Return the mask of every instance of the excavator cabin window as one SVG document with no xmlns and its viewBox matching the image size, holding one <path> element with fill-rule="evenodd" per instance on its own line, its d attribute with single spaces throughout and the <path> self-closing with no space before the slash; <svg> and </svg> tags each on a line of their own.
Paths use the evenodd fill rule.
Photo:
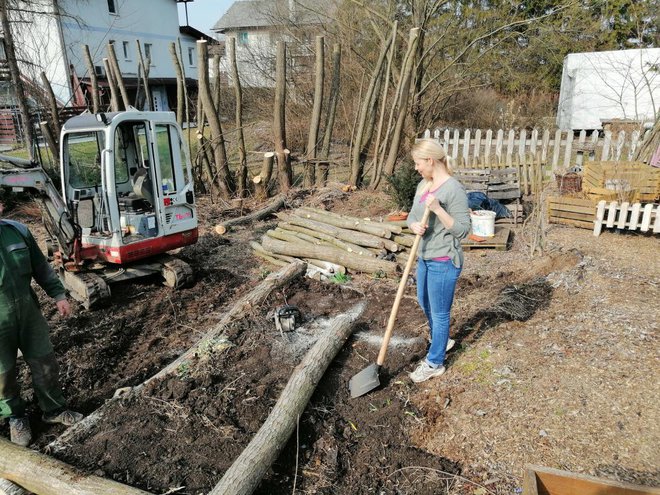
<svg viewBox="0 0 660 495">
<path fill-rule="evenodd" d="M 105 140 L 103 132 L 85 132 L 83 133 L 70 134 L 66 136 L 67 142 L 65 148 L 68 152 L 68 182 L 72 188 L 89 188 L 101 185 L 101 152 L 105 147 Z"/>
</svg>

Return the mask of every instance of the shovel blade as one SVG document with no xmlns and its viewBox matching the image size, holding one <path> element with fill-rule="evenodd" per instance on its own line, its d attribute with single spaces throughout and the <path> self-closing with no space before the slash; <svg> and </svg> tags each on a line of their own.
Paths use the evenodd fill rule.
<svg viewBox="0 0 660 495">
<path fill-rule="evenodd" d="M 349 387 L 351 394 L 351 398 L 357 398 L 380 386 L 379 373 L 380 366 L 374 363 L 370 365 L 352 377 L 349 382 Z"/>
</svg>

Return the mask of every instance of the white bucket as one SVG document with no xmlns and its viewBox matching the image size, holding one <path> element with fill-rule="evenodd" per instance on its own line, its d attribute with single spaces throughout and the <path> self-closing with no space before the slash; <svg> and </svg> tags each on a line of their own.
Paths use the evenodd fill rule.
<svg viewBox="0 0 660 495">
<path fill-rule="evenodd" d="M 478 210 L 476 211 L 472 211 L 470 215 L 472 224 L 472 231 L 474 235 L 482 237 L 493 237 L 494 235 L 496 213 L 488 210 Z"/>
</svg>

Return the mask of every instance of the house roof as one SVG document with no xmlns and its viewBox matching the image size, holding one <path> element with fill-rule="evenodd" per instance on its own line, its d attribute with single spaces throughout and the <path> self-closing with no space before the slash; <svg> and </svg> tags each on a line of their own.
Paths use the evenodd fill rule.
<svg viewBox="0 0 660 495">
<path fill-rule="evenodd" d="M 179 30 L 181 34 L 185 34 L 197 40 L 205 40 L 210 43 L 214 43 L 215 41 L 213 38 L 196 29 L 191 26 L 179 26 Z"/>
<path fill-rule="evenodd" d="M 234 2 L 225 14 L 217 21 L 211 30 L 219 32 L 229 31 L 244 28 L 267 27 L 276 26 L 288 22 L 293 22 L 298 25 L 311 25 L 324 23 L 329 21 L 325 7 L 321 6 L 321 2 L 310 0 L 239 0 Z"/>
</svg>

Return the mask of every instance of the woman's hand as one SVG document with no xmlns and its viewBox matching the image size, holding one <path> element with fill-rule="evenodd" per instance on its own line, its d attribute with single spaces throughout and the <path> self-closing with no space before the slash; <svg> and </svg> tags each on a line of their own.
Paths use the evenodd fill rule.
<svg viewBox="0 0 660 495">
<path fill-rule="evenodd" d="M 425 206 L 437 215 L 438 214 L 445 210 L 444 209 L 440 204 L 438 200 L 435 196 L 431 195 L 427 195 L 429 196 L 425 199 Z"/>
<path fill-rule="evenodd" d="M 423 224 L 420 222 L 412 222 L 410 226 L 411 231 L 417 235 L 424 235 L 425 232 L 428 226 Z"/>
</svg>

